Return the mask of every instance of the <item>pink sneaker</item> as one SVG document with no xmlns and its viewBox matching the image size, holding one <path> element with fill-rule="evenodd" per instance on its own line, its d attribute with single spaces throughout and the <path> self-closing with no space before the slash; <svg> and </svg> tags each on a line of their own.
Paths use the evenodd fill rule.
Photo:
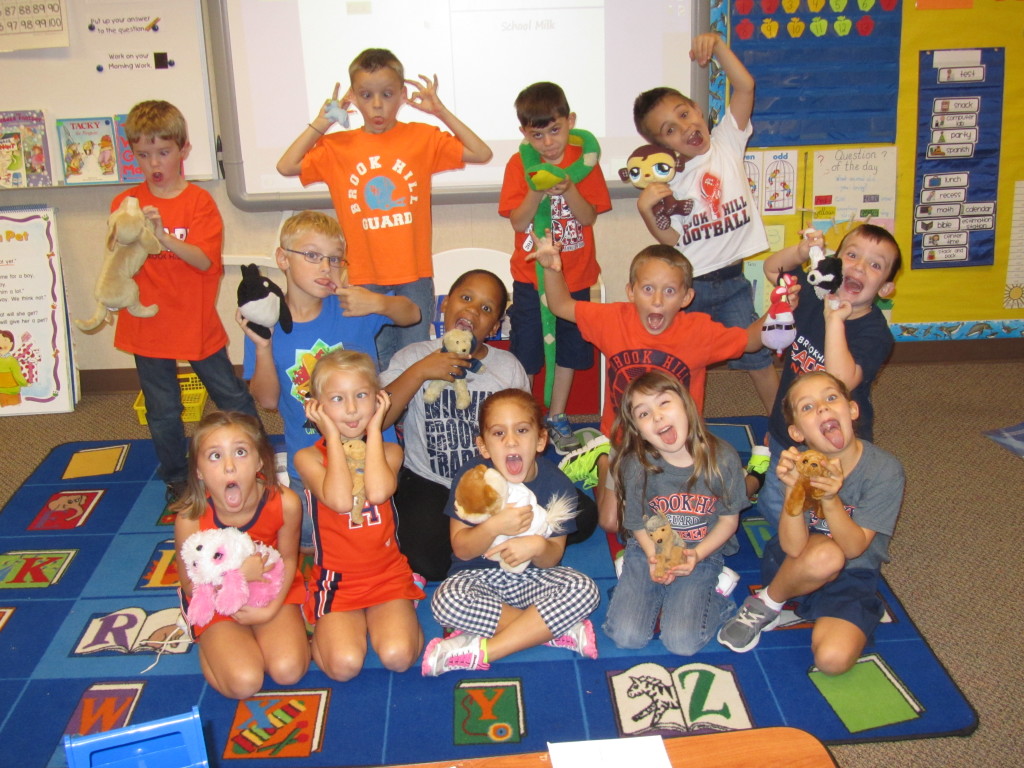
<svg viewBox="0 0 1024 768">
<path fill-rule="evenodd" d="M 437 638 L 430 641 L 426 647 L 421 667 L 422 676 L 438 676 L 446 672 L 458 670 L 468 671 L 473 670 L 488 670 L 490 665 L 483 661 L 482 637 L 467 633 L 462 633 L 445 639 Z"/>
<path fill-rule="evenodd" d="M 412 581 L 415 586 L 424 591 L 425 591 L 427 584 L 427 580 L 420 574 L 413 572 L 412 577 Z M 420 600 L 418 599 L 412 600 L 414 609 L 418 607 Z"/>
<path fill-rule="evenodd" d="M 591 621 L 587 619 L 577 623 L 564 635 L 554 638 L 545 644 L 549 646 L 568 649 L 578 653 L 584 657 L 594 659 L 598 658 L 598 649 L 594 629 Z"/>
</svg>

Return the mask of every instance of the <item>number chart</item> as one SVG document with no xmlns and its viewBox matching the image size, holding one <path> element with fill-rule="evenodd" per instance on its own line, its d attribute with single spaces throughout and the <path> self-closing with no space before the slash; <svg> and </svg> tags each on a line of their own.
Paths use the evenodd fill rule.
<svg viewBox="0 0 1024 768">
<path fill-rule="evenodd" d="M 44 2 L 26 2 L 26 0 L 0 0 L 0 50 L 12 50 L 51 47 L 68 46 L 68 33 L 65 0 L 48 0 Z"/>
</svg>

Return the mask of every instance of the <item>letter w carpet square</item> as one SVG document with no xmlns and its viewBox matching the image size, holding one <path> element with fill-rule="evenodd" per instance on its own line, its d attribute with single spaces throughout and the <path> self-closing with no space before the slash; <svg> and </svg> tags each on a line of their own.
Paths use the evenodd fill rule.
<svg viewBox="0 0 1024 768">
<path fill-rule="evenodd" d="M 56 447 L 0 513 L 0 692 L 7 705 L 0 717 L 1 762 L 27 768 L 65 765 L 62 735 L 94 733 L 200 709 L 211 764 L 225 766 L 356 766 L 444 760 L 545 750 L 548 742 L 711 731 L 785 725 L 805 729 L 827 744 L 971 733 L 977 717 L 887 585 L 880 591 L 888 613 L 854 670 L 839 678 L 826 678 L 811 667 L 810 628 L 791 614 L 749 654 L 734 654 L 713 641 L 694 657 L 673 656 L 657 638 L 640 651 L 620 650 L 599 630 L 616 580 L 606 538 L 599 533 L 567 550 L 565 562 L 595 577 L 604 599 L 593 617 L 601 657 L 591 661 L 566 650 L 539 646 L 495 663 L 490 670 L 423 678 L 417 668 L 400 675 L 385 671 L 371 651 L 364 671 L 351 683 L 333 683 L 314 667 L 299 684 L 285 690 L 272 686 L 240 703 L 222 698 L 203 681 L 195 648 L 180 639 L 175 588 L 177 581 L 171 521 L 163 515 L 163 486 L 155 477 L 156 461 L 150 442 L 74 443 Z M 735 597 L 748 593 L 759 577 L 758 556 L 769 532 L 754 508 L 742 516 L 739 552 L 726 560 L 742 576 Z M 752 434 L 764 434 L 764 419 L 716 420 L 713 430 L 748 456 Z M 440 634 L 427 600 L 418 609 L 427 640 Z"/>
</svg>

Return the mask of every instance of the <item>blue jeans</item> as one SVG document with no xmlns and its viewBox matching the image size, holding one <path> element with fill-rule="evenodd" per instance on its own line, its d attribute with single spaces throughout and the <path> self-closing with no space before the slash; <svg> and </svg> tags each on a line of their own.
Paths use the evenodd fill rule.
<svg viewBox="0 0 1024 768">
<path fill-rule="evenodd" d="M 753 296 L 753 287 L 740 270 L 738 274 L 719 279 L 711 276 L 695 278 L 693 285 L 695 295 L 691 304 L 685 310 L 689 312 L 700 312 L 710 315 L 712 319 L 728 327 L 738 327 L 747 328 L 758 316 L 754 313 Z M 771 356 L 767 349 L 762 348 L 755 352 L 743 354 L 741 357 L 728 361 L 728 368 L 740 370 L 758 370 L 769 367 L 772 363 Z M 731 268 L 727 267 L 717 272 L 726 271 L 726 275 L 731 274 Z"/>
<path fill-rule="evenodd" d="M 773 436 L 769 436 L 770 464 L 766 472 L 764 485 L 758 494 L 757 505 L 758 512 L 771 524 L 773 529 L 777 532 L 785 496 L 785 486 L 777 477 L 776 471 L 780 455 L 785 447 Z"/>
<path fill-rule="evenodd" d="M 145 401 L 148 426 L 160 465 L 156 474 L 166 483 L 184 482 L 187 477 L 187 455 L 184 426 L 181 418 L 183 409 L 177 375 L 177 360 L 153 358 L 135 355 L 136 367 Z M 225 348 L 204 359 L 189 362 L 219 409 L 243 412 L 259 419 L 254 402 L 245 384 L 236 375 Z"/>
<path fill-rule="evenodd" d="M 399 350 L 412 343 L 429 339 L 430 324 L 433 320 L 436 303 L 432 278 L 421 278 L 413 282 L 396 285 L 367 284 L 360 286 L 374 292 L 406 297 L 413 301 L 420 309 L 421 315 L 420 321 L 414 325 L 402 327 L 394 325 L 387 325 L 381 328 L 376 337 L 376 344 L 379 370 L 386 370 L 393 355 Z"/>
<path fill-rule="evenodd" d="M 699 563 L 689 576 L 677 578 L 667 586 L 651 581 L 648 561 L 636 540 L 631 538 L 625 549 L 622 574 L 612 596 L 603 630 L 620 648 L 637 649 L 645 647 L 653 637 L 655 625 L 660 613 L 662 642 L 671 653 L 684 656 L 693 655 L 704 647 L 736 609 L 734 601 L 716 592 L 718 578 L 723 566 L 723 558 L 719 552 Z"/>
</svg>

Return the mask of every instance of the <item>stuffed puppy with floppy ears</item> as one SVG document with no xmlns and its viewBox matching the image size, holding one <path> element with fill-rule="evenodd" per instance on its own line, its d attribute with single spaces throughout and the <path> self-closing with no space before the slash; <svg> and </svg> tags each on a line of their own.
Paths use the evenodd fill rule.
<svg viewBox="0 0 1024 768">
<path fill-rule="evenodd" d="M 685 165 L 685 161 L 674 153 L 656 145 L 648 144 L 637 148 L 629 156 L 626 167 L 619 169 L 620 179 L 638 189 L 643 190 L 652 183 L 669 183 Z M 652 209 L 658 229 L 670 229 L 672 215 L 688 215 L 693 209 L 693 200 L 678 200 L 673 196 L 660 199 Z"/>
<path fill-rule="evenodd" d="M 470 406 L 472 399 L 467 386 L 466 377 L 469 372 L 476 373 L 484 370 L 484 365 L 478 358 L 472 358 L 468 369 L 460 366 L 457 372 L 453 373 L 454 378 L 450 381 L 441 379 L 432 381 L 428 384 L 423 397 L 425 403 L 433 403 L 438 399 L 445 388 L 450 385 L 454 388 L 456 395 L 456 408 L 464 410 Z M 442 336 L 441 352 L 452 352 L 463 355 L 472 355 L 478 346 L 476 338 L 471 331 L 456 328 L 448 331 Z"/>
<path fill-rule="evenodd" d="M 454 507 L 457 515 L 466 522 L 475 525 L 482 523 L 509 505 L 518 507 L 529 506 L 533 511 L 533 519 L 527 530 L 514 536 L 500 535 L 495 537 L 489 548 L 497 546 L 511 538 L 532 535 L 538 535 L 548 538 L 561 534 L 564 524 L 577 514 L 576 496 L 560 495 L 550 500 L 546 509 L 540 505 L 536 496 L 525 484 L 508 482 L 496 469 L 480 464 L 465 472 L 456 487 Z M 497 560 L 502 569 L 514 573 L 521 573 L 530 565 L 529 561 L 510 567 L 498 554 L 491 559 Z"/>
<path fill-rule="evenodd" d="M 813 286 L 817 296 L 821 301 L 830 294 L 835 294 L 843 282 L 842 259 L 836 255 L 826 256 L 821 246 L 815 245 L 810 247 L 809 254 L 810 268 L 806 275 L 808 283 Z"/>
<path fill-rule="evenodd" d="M 351 476 L 353 495 L 353 505 L 349 515 L 352 523 L 360 526 L 363 522 L 363 509 L 366 503 L 365 486 L 365 468 L 366 446 L 364 441 L 360 439 L 344 439 L 342 444 L 347 466 Z"/>
<path fill-rule="evenodd" d="M 181 548 L 179 556 L 192 587 L 186 618 L 191 626 L 207 624 L 215 614 L 232 615 L 244 606 L 249 605 L 260 607 L 268 605 L 278 594 L 283 580 L 284 563 L 277 550 L 260 542 L 255 542 L 245 533 L 237 528 L 227 527 L 197 531 L 187 538 Z M 240 570 L 244 561 L 252 554 L 265 555 L 265 561 L 272 568 L 265 572 L 262 580 L 248 582 Z"/>
<path fill-rule="evenodd" d="M 262 338 L 269 339 L 272 334 L 272 328 L 279 323 L 286 334 L 292 331 L 292 318 L 282 290 L 277 284 L 261 274 L 256 263 L 241 266 L 242 279 L 237 288 L 237 303 L 241 314 L 249 328 Z"/>
<path fill-rule="evenodd" d="M 111 320 L 116 310 L 125 309 L 136 317 L 151 317 L 158 312 L 158 305 L 141 305 L 139 288 L 133 276 L 143 267 L 149 255 L 160 254 L 163 249 L 155 235 L 152 222 L 144 216 L 138 198 L 128 196 L 123 199 L 118 208 L 108 216 L 107 223 L 106 254 L 94 290 L 97 306 L 93 317 L 86 321 L 74 320 L 75 324 L 83 331 L 90 331 Z"/>
</svg>

